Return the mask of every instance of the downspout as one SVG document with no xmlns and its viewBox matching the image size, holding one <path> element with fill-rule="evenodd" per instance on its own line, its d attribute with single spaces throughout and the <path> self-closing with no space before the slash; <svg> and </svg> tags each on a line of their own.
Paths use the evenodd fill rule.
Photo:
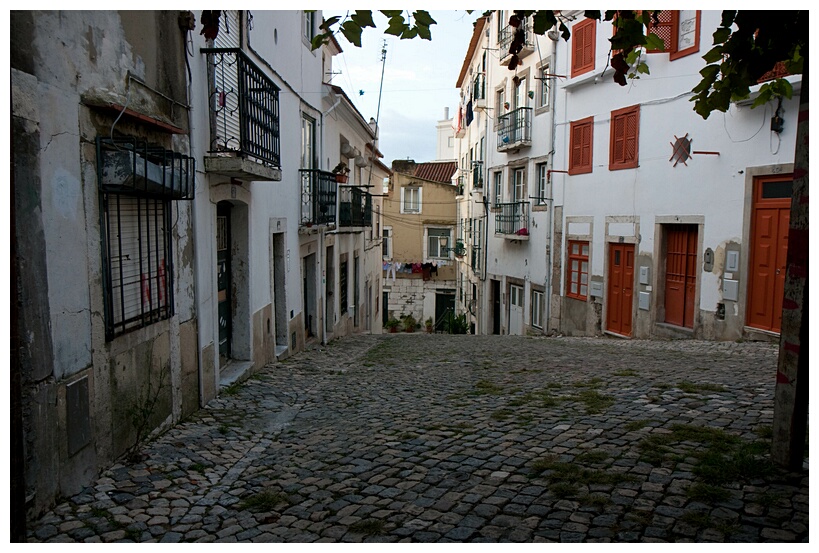
<svg viewBox="0 0 819 553">
<path fill-rule="evenodd" d="M 549 204 L 548 212 L 549 218 L 547 232 L 547 241 L 546 264 L 547 270 L 546 293 L 547 297 L 545 315 L 546 313 L 546 332 L 549 333 L 550 317 L 551 315 L 550 310 L 553 288 L 553 283 L 554 269 L 552 265 L 554 244 L 553 245 L 554 205 L 554 191 L 552 186 L 551 198 L 547 200 Z M 551 142 L 549 166 L 550 170 L 554 166 L 556 135 L 556 89 L 555 85 L 556 81 L 556 77 L 550 77 L 552 80 L 549 93 L 551 97 Z M 550 62 L 550 73 L 555 74 L 557 59 L 557 49 L 558 41 L 552 43 L 552 50 Z M 552 184 L 551 179 L 551 172 L 547 172 L 548 184 Z"/>
<path fill-rule="evenodd" d="M 318 263 L 319 268 L 318 273 L 319 287 L 320 293 L 316 295 L 324 298 L 323 310 L 320 317 L 316 317 L 320 322 L 320 330 L 321 344 L 326 346 L 327 340 L 327 322 L 325 319 L 327 315 L 327 303 L 331 298 L 325 297 L 326 291 L 326 283 L 322 282 L 328 277 L 324 273 L 324 259 L 326 259 L 325 242 L 325 229 L 323 228 L 319 234 Z M 320 114 L 320 130 L 319 153 L 319 165 L 323 161 L 325 153 L 325 139 L 324 126 L 325 117 L 337 107 L 341 101 L 341 97 L 336 94 L 336 102 L 329 108 Z"/>
</svg>

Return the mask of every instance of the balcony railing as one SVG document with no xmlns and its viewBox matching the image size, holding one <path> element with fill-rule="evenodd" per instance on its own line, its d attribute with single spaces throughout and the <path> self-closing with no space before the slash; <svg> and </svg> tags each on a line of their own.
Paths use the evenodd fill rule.
<svg viewBox="0 0 819 553">
<path fill-rule="evenodd" d="M 211 137 L 209 154 L 230 154 L 280 169 L 279 89 L 241 49 L 207 48 L 201 51 L 207 54 L 208 66 L 209 97 Z"/>
<path fill-rule="evenodd" d="M 518 201 L 520 202 L 499 203 L 494 206 L 497 210 L 495 217 L 495 234 L 498 234 L 513 238 L 523 238 L 528 239 L 529 233 L 528 225 L 529 213 L 529 203 L 526 201 Z"/>
<path fill-rule="evenodd" d="M 299 171 L 301 179 L 301 217 L 300 222 L 301 226 L 323 225 L 335 223 L 336 216 L 337 183 L 335 174 L 330 172 L 312 169 L 304 169 Z"/>
<path fill-rule="evenodd" d="M 480 252 L 481 250 L 480 246 L 472 246 L 470 249 L 470 266 L 473 271 L 481 271 L 481 256 Z"/>
<path fill-rule="evenodd" d="M 500 60 L 501 65 L 508 65 L 511 58 L 511 55 L 509 51 L 511 43 L 514 41 L 515 33 L 522 27 L 515 27 L 508 25 L 501 30 L 499 38 Z M 521 50 L 517 54 L 520 59 L 534 51 L 533 33 L 531 26 L 531 22 L 528 18 L 522 28 L 524 35 L 524 39 Z"/>
<path fill-rule="evenodd" d="M 497 151 L 503 151 L 523 147 L 527 147 L 531 145 L 531 130 L 532 108 L 526 107 L 521 107 L 510 112 L 499 116 L 496 123 L 497 135 Z"/>
<path fill-rule="evenodd" d="M 484 180 L 483 173 L 483 162 L 477 161 L 473 162 L 472 173 L 472 184 L 473 188 L 478 189 L 482 189 Z"/>
<path fill-rule="evenodd" d="M 339 186 L 339 227 L 368 227 L 372 226 L 372 195 L 358 187 L 352 186 Z"/>
</svg>

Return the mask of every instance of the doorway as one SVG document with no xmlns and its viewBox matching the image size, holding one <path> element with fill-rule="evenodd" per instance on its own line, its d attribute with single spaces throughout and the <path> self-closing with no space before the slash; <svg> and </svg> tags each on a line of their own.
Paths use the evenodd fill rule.
<svg viewBox="0 0 819 553">
<path fill-rule="evenodd" d="M 501 304 L 500 281 L 492 279 L 491 282 L 491 289 L 492 315 L 493 319 L 492 324 L 492 334 L 497 335 L 501 334 Z"/>
<path fill-rule="evenodd" d="M 230 230 L 231 222 L 231 204 L 227 202 L 218 202 L 217 207 L 217 223 L 216 228 L 217 272 L 218 322 L 218 334 L 220 367 L 224 366 L 231 355 L 232 329 L 231 297 L 231 271 L 232 267 L 230 246 L 231 240 Z"/>
<path fill-rule="evenodd" d="M 332 334 L 335 321 L 335 315 L 334 311 L 335 301 L 334 293 L 335 277 L 334 246 L 327 246 L 326 253 L 325 299 L 325 330 L 328 335 Z"/>
<path fill-rule="evenodd" d="M 625 336 L 631 336 L 632 328 L 632 313 L 634 270 L 634 244 L 612 243 L 609 248 L 609 260 L 606 329 L 611 332 Z"/>
<path fill-rule="evenodd" d="M 512 284 L 509 289 L 509 335 L 523 335 L 523 287 Z"/>
<path fill-rule="evenodd" d="M 312 253 L 304 257 L 303 266 L 303 300 L 305 335 L 305 339 L 313 337 L 317 335 L 317 317 L 316 304 L 317 300 L 316 291 L 316 254 Z"/>
<path fill-rule="evenodd" d="M 693 328 L 697 272 L 697 240 L 698 236 L 697 225 L 687 224 L 665 225 L 666 245 L 666 265 L 665 288 L 665 322 L 682 327 Z"/>
<path fill-rule="evenodd" d="M 444 292 L 436 292 L 435 297 L 435 318 L 434 322 L 435 328 L 441 330 L 446 328 L 445 320 L 449 320 L 450 327 L 455 316 L 455 292 L 442 291 Z"/>
<path fill-rule="evenodd" d="M 786 271 L 788 238 L 793 180 L 792 174 L 756 178 L 753 185 L 753 201 L 751 225 L 750 270 L 748 289 L 748 304 L 746 312 L 746 322 L 748 326 L 776 333 L 781 331 L 782 304 Z"/>
<path fill-rule="evenodd" d="M 285 233 L 273 233 L 272 272 L 272 277 L 274 308 L 276 354 L 279 355 L 288 349 L 288 321 L 285 288 L 285 263 L 286 259 L 285 238 Z"/>
</svg>

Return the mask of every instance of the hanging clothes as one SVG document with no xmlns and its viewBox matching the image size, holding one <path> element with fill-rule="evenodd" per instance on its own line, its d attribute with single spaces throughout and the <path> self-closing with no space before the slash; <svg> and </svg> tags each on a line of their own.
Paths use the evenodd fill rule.
<svg viewBox="0 0 819 553">
<path fill-rule="evenodd" d="M 470 100 L 467 104 L 466 109 L 465 119 L 466 127 L 470 125 L 473 119 L 472 101 L 470 98 Z"/>
</svg>

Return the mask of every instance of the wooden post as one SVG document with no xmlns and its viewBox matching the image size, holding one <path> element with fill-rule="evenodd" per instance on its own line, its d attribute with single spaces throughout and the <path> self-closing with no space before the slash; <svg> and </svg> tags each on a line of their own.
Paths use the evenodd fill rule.
<svg viewBox="0 0 819 553">
<path fill-rule="evenodd" d="M 793 188 L 788 245 L 786 278 L 784 288 L 783 309 L 776 383 L 773 426 L 772 457 L 775 462 L 797 472 L 802 469 L 808 413 L 808 195 L 808 57 L 806 52 L 801 92 L 795 151 Z"/>
</svg>

